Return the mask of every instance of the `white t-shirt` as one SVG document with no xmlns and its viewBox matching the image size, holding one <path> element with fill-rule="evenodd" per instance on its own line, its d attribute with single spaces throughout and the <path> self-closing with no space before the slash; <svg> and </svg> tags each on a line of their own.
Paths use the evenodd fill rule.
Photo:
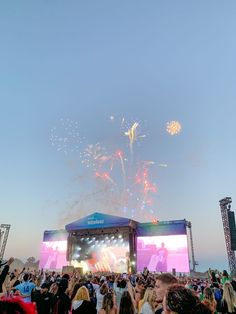
<svg viewBox="0 0 236 314">
<path fill-rule="evenodd" d="M 154 312 L 151 307 L 151 305 L 147 302 L 146 302 L 142 305 L 141 309 L 140 314 L 154 314 Z"/>
<path fill-rule="evenodd" d="M 97 303 L 96 308 L 98 313 L 99 311 L 102 307 L 103 303 L 104 295 L 103 296 L 100 292 L 100 290 L 99 288 L 96 292 Z"/>
</svg>

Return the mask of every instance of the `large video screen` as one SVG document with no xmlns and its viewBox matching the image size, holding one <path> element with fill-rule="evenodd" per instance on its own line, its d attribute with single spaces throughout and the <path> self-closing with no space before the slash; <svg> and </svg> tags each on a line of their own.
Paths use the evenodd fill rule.
<svg viewBox="0 0 236 314">
<path fill-rule="evenodd" d="M 101 235 L 86 237 L 82 237 L 78 238 L 76 242 L 73 246 L 72 260 L 72 264 L 76 267 L 82 267 L 83 271 L 100 272 L 106 271 L 110 272 L 121 273 L 127 272 L 127 269 L 129 257 L 129 245 L 128 236 L 120 234 L 118 235 L 107 235 L 103 234 L 105 235 Z"/>
<path fill-rule="evenodd" d="M 170 235 L 166 236 L 155 236 L 137 237 L 137 271 L 143 271 L 144 267 L 148 267 L 149 271 L 156 272 L 172 272 L 173 268 L 178 272 L 184 273 L 189 271 L 189 261 L 187 239 L 187 235 Z"/>
<path fill-rule="evenodd" d="M 42 268 L 52 270 L 61 270 L 63 266 L 69 265 L 66 259 L 67 243 L 67 241 L 45 241 L 47 242 L 42 242 L 40 254 L 40 261 L 39 265 L 41 269 Z"/>
</svg>

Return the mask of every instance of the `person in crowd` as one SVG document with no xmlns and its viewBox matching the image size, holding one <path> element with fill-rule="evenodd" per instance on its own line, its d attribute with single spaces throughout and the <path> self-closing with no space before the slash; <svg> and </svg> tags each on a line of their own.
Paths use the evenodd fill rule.
<svg viewBox="0 0 236 314">
<path fill-rule="evenodd" d="M 117 305 L 119 309 L 121 299 L 121 295 L 122 296 L 124 291 L 127 291 L 128 287 L 127 289 L 127 281 L 123 278 L 121 276 L 117 276 L 116 278 L 113 286 L 116 297 Z"/>
<path fill-rule="evenodd" d="M 31 302 L 31 296 L 32 290 L 37 286 L 34 283 L 29 280 L 30 279 L 30 275 L 29 273 L 25 273 L 23 277 L 23 282 L 19 284 L 16 286 L 15 287 L 16 292 L 23 298 L 25 302 Z"/>
<path fill-rule="evenodd" d="M 97 311 L 93 304 L 90 300 L 89 293 L 88 289 L 84 286 L 83 286 L 79 288 L 72 302 L 72 314 L 96 314 L 97 312 Z"/>
<path fill-rule="evenodd" d="M 108 292 L 108 293 L 104 295 L 102 307 L 98 313 L 99 314 L 117 314 L 117 309 L 115 297 L 115 294 L 111 292 Z"/>
<path fill-rule="evenodd" d="M 164 314 L 210 314 L 212 313 L 208 306 L 200 302 L 200 299 L 195 295 L 193 291 L 189 289 L 184 287 L 183 285 L 175 284 L 168 288 L 166 294 L 164 298 L 163 304 Z"/>
<path fill-rule="evenodd" d="M 52 298 L 52 307 L 53 313 L 60 314 L 68 314 L 71 307 L 71 301 L 68 295 L 65 293 L 68 287 L 68 280 L 64 278 L 63 278 L 57 283 L 56 284 L 55 289 L 55 293 Z M 51 288 L 50 291 L 51 292 L 52 292 Z"/>
<path fill-rule="evenodd" d="M 11 272 L 9 278 L 9 283 L 11 288 L 13 288 L 18 285 L 20 284 L 20 282 L 19 278 L 21 274 L 22 273 L 19 273 L 17 269 L 13 269 L 15 270 Z M 22 271 L 24 271 L 23 269 Z"/>
<path fill-rule="evenodd" d="M 219 278 L 214 271 L 210 271 L 210 276 L 211 286 L 215 288 L 219 288 L 220 279 Z"/>
<path fill-rule="evenodd" d="M 210 309 L 212 313 L 213 314 L 215 313 L 217 306 L 217 301 L 215 299 L 214 294 L 211 288 L 207 287 L 204 289 L 203 296 L 203 304 L 206 304 Z"/>
<path fill-rule="evenodd" d="M 235 307 L 236 303 L 236 299 L 233 288 L 229 281 L 226 281 L 223 287 L 222 307 L 221 311 L 223 314 L 230 313 L 236 313 L 236 309 Z"/>
<path fill-rule="evenodd" d="M 94 287 L 92 283 L 91 277 L 90 275 L 87 279 L 86 283 L 85 284 L 85 285 L 89 292 L 90 301 L 92 302 L 95 307 L 96 307 L 96 301 L 97 303 L 95 291 Z"/>
<path fill-rule="evenodd" d="M 80 281 L 76 283 L 75 284 L 71 293 L 70 298 L 73 302 L 73 300 L 78 290 L 82 285 L 83 287 L 83 283 Z"/>
<path fill-rule="evenodd" d="M 222 273 L 221 284 L 224 285 L 226 281 L 230 281 L 229 275 L 227 271 L 225 270 L 224 269 Z"/>
<path fill-rule="evenodd" d="M 121 297 L 119 309 L 119 314 L 134 314 L 136 313 L 135 308 L 133 302 L 133 301 L 129 292 L 130 291 L 124 291 Z"/>
<path fill-rule="evenodd" d="M 143 279 L 139 279 L 136 284 L 136 285 L 134 289 L 134 294 L 135 308 L 138 308 L 139 302 L 143 299 L 145 291 L 145 281 Z"/>
<path fill-rule="evenodd" d="M 15 297 L 13 298 L 1 298 L 0 301 L 0 313 L 9 314 L 34 314 L 36 313 L 36 309 L 34 304 L 32 303 L 26 303 L 21 299 L 23 298 Z"/>
<path fill-rule="evenodd" d="M 36 303 L 37 311 L 38 314 L 50 314 L 51 312 L 52 295 L 53 294 L 49 292 L 49 289 L 50 287 L 48 283 L 43 283 L 40 288 L 40 290 L 35 290 L 33 294 L 32 292 L 32 296 L 31 299 L 33 300 L 31 301 Z"/>
<path fill-rule="evenodd" d="M 140 314 L 154 314 L 155 312 L 155 296 L 156 298 L 155 290 L 151 288 L 148 287 L 145 292 L 144 297 L 142 301 L 142 305 L 140 310 Z"/>
<path fill-rule="evenodd" d="M 97 290 L 96 295 L 97 304 L 96 305 L 97 312 L 99 312 L 99 311 L 102 307 L 104 295 L 108 293 L 108 286 L 105 282 L 101 285 L 100 289 Z"/>
<path fill-rule="evenodd" d="M 4 292 L 3 291 L 3 288 L 2 287 L 5 280 L 8 274 L 9 270 L 11 264 L 13 263 L 14 259 L 12 256 L 7 262 L 6 264 L 4 263 L 5 265 L 0 275 L 0 293 Z"/>
<path fill-rule="evenodd" d="M 155 314 L 161 314 L 163 310 L 162 305 L 163 300 L 167 290 L 170 286 L 177 283 L 178 281 L 176 277 L 171 274 L 167 273 L 164 273 L 159 275 L 158 274 L 155 285 L 156 296 L 156 300 L 159 306 L 158 306 L 156 311 Z"/>
<path fill-rule="evenodd" d="M 146 280 L 149 274 L 149 271 L 147 267 L 144 267 L 142 274 L 145 281 Z"/>
</svg>

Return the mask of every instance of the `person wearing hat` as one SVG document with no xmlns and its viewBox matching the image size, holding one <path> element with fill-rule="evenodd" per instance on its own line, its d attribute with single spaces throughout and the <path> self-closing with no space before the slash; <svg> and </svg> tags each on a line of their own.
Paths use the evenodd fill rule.
<svg viewBox="0 0 236 314">
<path fill-rule="evenodd" d="M 52 298 L 53 294 L 49 292 L 50 285 L 46 282 L 41 285 L 40 290 L 35 290 L 34 294 L 32 296 L 32 302 L 34 302 L 36 303 L 37 311 L 38 314 L 50 314 Z"/>
<path fill-rule="evenodd" d="M 59 282 L 58 283 L 58 289 L 55 295 L 53 296 L 52 301 L 52 307 L 53 313 L 62 314 L 68 314 L 70 310 L 71 306 L 71 301 L 68 295 L 65 293 L 68 287 L 68 280 L 65 278 L 61 278 Z"/>
</svg>

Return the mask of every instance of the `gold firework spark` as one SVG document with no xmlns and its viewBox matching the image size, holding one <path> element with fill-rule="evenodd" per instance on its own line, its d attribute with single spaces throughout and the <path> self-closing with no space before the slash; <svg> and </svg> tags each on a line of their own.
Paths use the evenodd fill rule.
<svg viewBox="0 0 236 314">
<path fill-rule="evenodd" d="M 180 133 L 180 132 L 182 128 L 181 124 L 177 121 L 169 121 L 171 122 L 167 122 L 166 129 L 167 132 L 171 135 L 176 135 L 176 134 Z"/>
</svg>

